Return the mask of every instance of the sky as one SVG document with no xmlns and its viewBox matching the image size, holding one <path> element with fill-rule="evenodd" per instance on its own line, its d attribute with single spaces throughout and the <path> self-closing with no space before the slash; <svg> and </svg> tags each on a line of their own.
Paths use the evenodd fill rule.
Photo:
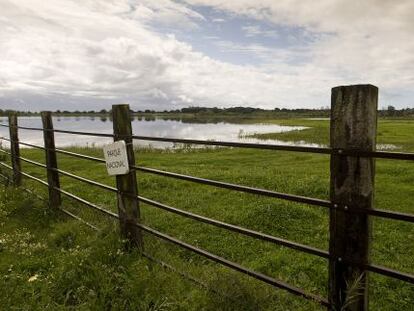
<svg viewBox="0 0 414 311">
<path fill-rule="evenodd" d="M 221 107 L 248 106 L 268 109 L 281 108 L 317 108 L 329 106 L 331 88 L 339 85 L 360 84 L 373 84 L 379 87 L 380 93 L 379 107 L 394 106 L 398 108 L 414 107 L 414 0 L 366 0 L 362 1 L 334 0 L 303 1 L 299 0 L 63 0 L 0 0 L 0 109 L 33 110 L 91 110 L 110 109 L 111 104 L 128 103 L 135 110 L 143 109 L 168 110 L 191 106 Z"/>
</svg>

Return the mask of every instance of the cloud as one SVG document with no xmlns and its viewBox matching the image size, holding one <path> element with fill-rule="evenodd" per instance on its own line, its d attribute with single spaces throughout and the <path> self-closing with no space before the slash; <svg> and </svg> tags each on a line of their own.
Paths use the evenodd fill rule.
<svg viewBox="0 0 414 311">
<path fill-rule="evenodd" d="M 414 86 L 414 44 L 412 39 L 413 23 L 408 12 L 413 11 L 411 1 L 399 1 L 398 5 L 390 1 L 368 1 L 358 5 L 343 1 L 319 1 L 309 5 L 301 1 L 187 0 L 188 5 L 168 0 L 152 1 L 148 0 L 134 1 L 121 0 L 95 1 L 56 0 L 52 1 L 28 0 L 0 0 L 0 104 L 5 109 L 12 102 L 21 107 L 36 109 L 68 109 L 85 106 L 106 108 L 111 103 L 127 101 L 135 108 L 170 109 L 189 105 L 226 106 L 246 105 L 270 108 L 279 107 L 318 107 L 328 105 L 330 88 L 335 85 L 354 83 L 375 83 L 384 89 L 384 94 L 402 94 Z M 260 26 L 259 22 L 303 28 L 311 38 L 305 46 L 297 45 L 285 48 L 219 40 L 212 40 L 224 53 L 231 51 L 250 53 L 262 61 L 258 65 L 236 65 L 217 60 L 193 49 L 189 43 L 177 39 L 168 29 L 179 29 L 189 35 L 204 35 L 201 25 L 210 19 L 198 12 L 197 5 L 208 6 L 233 15 L 244 16 L 258 20 L 258 25 L 250 24 L 243 28 L 248 36 L 260 35 L 269 36 L 278 33 Z M 402 95 L 398 100 L 405 105 L 409 101 Z"/>
<path fill-rule="evenodd" d="M 155 1 L 151 0 L 141 0 L 137 1 L 133 1 L 129 2 L 130 11 L 124 15 L 129 18 L 134 18 L 140 21 L 153 22 L 158 26 L 162 25 L 171 26 L 179 26 L 189 28 L 198 28 L 196 21 L 201 21 L 206 19 L 201 14 L 181 4 L 168 0 L 159 0 Z"/>
<path fill-rule="evenodd" d="M 372 0 L 360 1 L 356 3 L 344 0 L 323 0 L 314 2 L 310 5 L 307 1 L 289 0 L 260 0 L 186 0 L 192 5 L 205 5 L 234 14 L 243 15 L 260 21 L 264 21 L 279 25 L 303 28 L 323 36 L 314 41 L 308 52 L 313 57 L 312 62 L 315 67 L 322 67 L 335 72 L 349 82 L 366 81 L 378 84 L 386 89 L 397 88 L 401 90 L 414 87 L 414 41 L 412 37 L 414 33 L 414 20 L 411 15 L 414 10 L 414 1 L 408 0 L 393 1 L 389 0 Z M 263 33 L 259 25 L 244 27 L 247 34 L 252 36 Z"/>
<path fill-rule="evenodd" d="M 246 25 L 248 26 L 243 26 L 242 29 L 245 33 L 246 37 L 250 37 L 263 36 L 267 37 L 278 38 L 279 36 L 276 30 L 265 30 L 259 25 Z"/>
</svg>

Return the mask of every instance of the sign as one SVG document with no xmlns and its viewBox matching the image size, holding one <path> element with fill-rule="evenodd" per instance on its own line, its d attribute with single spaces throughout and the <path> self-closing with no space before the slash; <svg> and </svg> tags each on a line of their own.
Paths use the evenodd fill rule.
<svg viewBox="0 0 414 311">
<path fill-rule="evenodd" d="M 118 141 L 114 143 L 103 147 L 104 157 L 105 157 L 108 174 L 112 176 L 117 175 L 124 175 L 129 173 L 129 166 L 126 145 L 125 141 Z"/>
</svg>

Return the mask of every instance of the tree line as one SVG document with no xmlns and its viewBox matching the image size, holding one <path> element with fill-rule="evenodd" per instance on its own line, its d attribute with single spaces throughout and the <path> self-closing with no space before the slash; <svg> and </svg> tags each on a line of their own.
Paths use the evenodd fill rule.
<svg viewBox="0 0 414 311">
<path fill-rule="evenodd" d="M 292 109 L 282 108 L 266 109 L 250 107 L 232 107 L 228 108 L 208 107 L 195 107 L 197 106 L 178 109 L 168 110 L 151 110 L 151 109 L 131 111 L 134 114 L 171 114 L 204 115 L 249 115 L 253 114 L 264 115 L 305 116 L 316 117 L 329 117 L 330 113 L 330 108 L 308 109 Z M 414 108 L 397 109 L 393 106 L 390 106 L 380 109 L 379 114 L 380 117 L 414 117 Z M 111 114 L 111 110 L 102 109 L 98 111 L 94 110 L 82 111 L 77 110 L 73 111 L 65 110 L 56 110 L 54 114 L 61 115 L 107 115 Z M 20 111 L 19 114 L 29 116 L 34 115 L 38 115 L 38 112 L 26 111 Z M 7 116 L 10 110 L 4 110 L 0 109 L 0 116 Z"/>
</svg>

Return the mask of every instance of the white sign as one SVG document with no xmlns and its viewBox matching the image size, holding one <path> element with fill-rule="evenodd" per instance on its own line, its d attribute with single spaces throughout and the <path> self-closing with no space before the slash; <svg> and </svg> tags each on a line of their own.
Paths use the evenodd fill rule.
<svg viewBox="0 0 414 311">
<path fill-rule="evenodd" d="M 129 173 L 129 166 L 126 145 L 125 141 L 117 141 L 117 142 L 103 147 L 104 155 L 106 161 L 106 165 L 107 169 L 109 175 L 113 176 L 114 175 L 123 175 Z"/>
</svg>

